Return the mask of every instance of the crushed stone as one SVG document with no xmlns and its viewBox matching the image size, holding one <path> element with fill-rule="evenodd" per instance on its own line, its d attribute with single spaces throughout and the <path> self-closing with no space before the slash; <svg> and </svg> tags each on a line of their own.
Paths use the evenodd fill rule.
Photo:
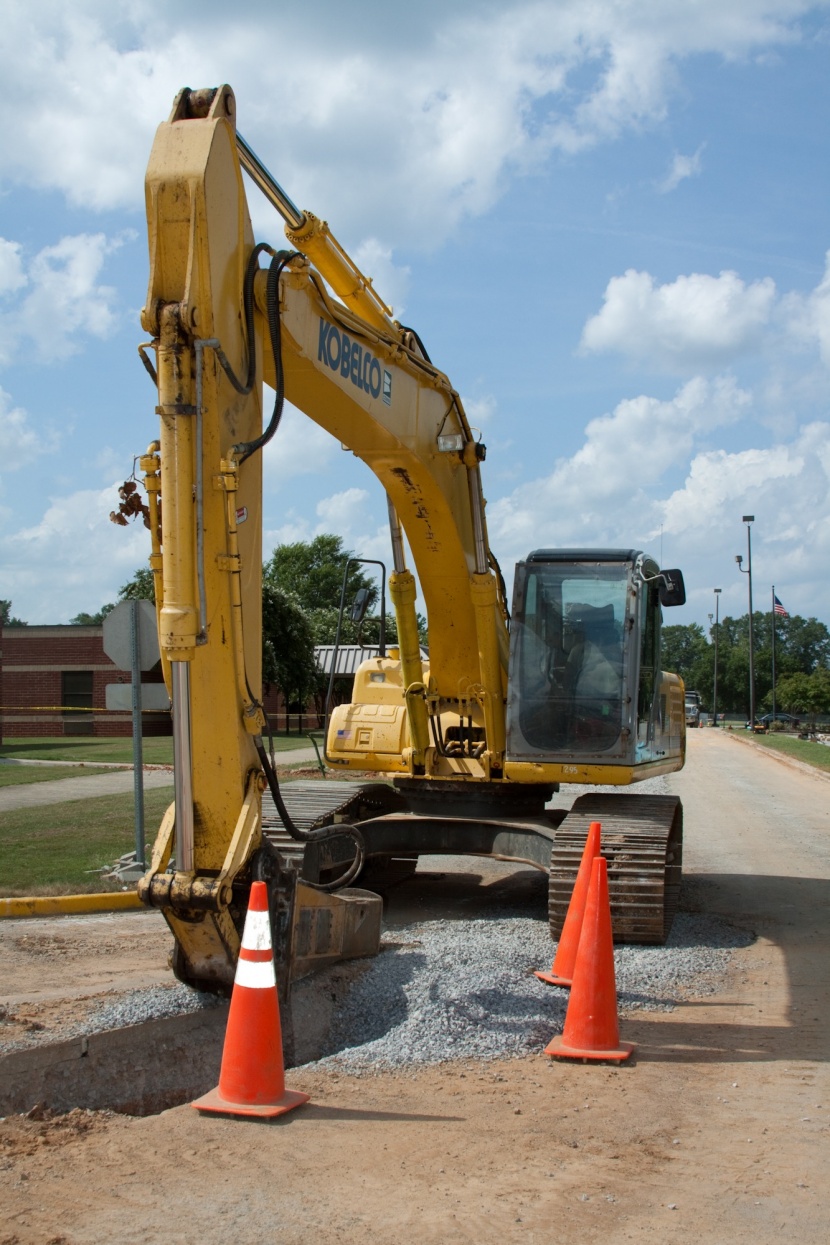
<svg viewBox="0 0 830 1245">
<path fill-rule="evenodd" d="M 549 968 L 555 947 L 550 940 L 547 922 L 512 911 L 477 920 L 428 922 L 397 929 L 341 1003 L 335 1015 L 321 1063 L 353 1074 L 460 1059 L 499 1059 L 538 1051 L 564 1024 L 569 992 L 544 984 L 533 975 L 534 968 Z M 714 917 L 679 913 L 666 947 L 615 947 L 615 969 L 620 1013 L 673 1010 L 683 999 L 712 995 L 721 987 L 733 950 L 752 944 L 754 935 Z"/>
<path fill-rule="evenodd" d="M 479 919 L 431 920 L 385 930 L 381 954 L 360 963 L 352 975 L 337 972 L 347 982 L 333 1010 L 330 1030 L 320 1045 L 320 1064 L 358 1076 L 376 1071 L 464 1059 L 489 1060 L 536 1052 L 563 1028 L 569 993 L 537 980 L 534 969 L 549 969 L 555 950 L 544 915 L 529 916 L 527 907 L 500 905 Z M 686 999 L 707 997 L 721 990 L 733 951 L 752 944 L 754 934 L 713 916 L 679 912 L 665 947 L 616 946 L 614 954 L 618 1002 L 621 1017 L 639 1011 L 670 1011 Z M 25 1036 L 0 1041 L 0 1052 L 128 1026 L 223 1005 L 222 1000 L 179 983 L 104 995 L 84 1016 L 61 1026 L 59 1034 L 33 1022 Z M 322 973 L 318 988 L 326 991 L 327 975 Z"/>
</svg>

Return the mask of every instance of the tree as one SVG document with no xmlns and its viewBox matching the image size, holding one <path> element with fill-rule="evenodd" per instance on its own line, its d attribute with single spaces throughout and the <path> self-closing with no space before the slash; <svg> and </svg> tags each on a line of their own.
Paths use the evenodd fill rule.
<svg viewBox="0 0 830 1245">
<path fill-rule="evenodd" d="M 361 644 L 367 647 L 378 647 L 380 636 L 380 617 L 367 615 L 359 625 L 351 621 L 348 610 L 349 600 L 340 629 L 340 644 Z M 333 644 L 337 633 L 338 608 L 333 607 L 329 609 L 315 609 L 307 612 L 315 644 Z M 386 643 L 392 645 L 397 643 L 397 627 L 393 611 L 386 611 Z"/>
<path fill-rule="evenodd" d="M 0 599 L 0 623 L 5 628 L 29 626 L 26 621 L 12 616 L 11 611 L 12 604 L 11 600 L 4 600 Z"/>
<path fill-rule="evenodd" d="M 665 626 L 662 631 L 662 642 L 661 665 L 664 670 L 679 674 L 687 688 L 698 690 L 705 703 L 713 683 L 713 647 L 708 643 L 702 627 L 697 624 Z"/>
<path fill-rule="evenodd" d="M 807 713 L 813 715 L 830 711 L 830 670 L 823 667 L 818 667 L 809 674 L 799 673 L 784 676 L 776 682 L 776 706 L 792 714 L 800 714 Z M 771 707 L 771 692 L 766 698 L 767 706 Z"/>
<path fill-rule="evenodd" d="M 790 670 L 810 674 L 817 669 L 830 667 L 830 632 L 826 626 L 813 617 L 805 619 L 797 614 L 791 617 L 775 619 L 776 668 L 783 673 Z M 772 614 L 768 613 L 760 616 L 765 645 L 771 642 Z M 758 627 L 759 614 L 753 616 L 754 627 Z"/>
<path fill-rule="evenodd" d="M 115 608 L 115 603 L 108 603 L 95 613 L 81 612 L 69 620 L 71 625 L 82 625 L 86 626 L 101 625 L 106 616 Z"/>
<path fill-rule="evenodd" d="M 813 671 L 827 668 L 830 661 L 830 632 L 825 625 L 814 618 L 805 619 L 797 616 L 775 619 L 775 652 L 776 684 L 786 676 L 798 674 L 810 675 Z M 735 618 L 725 616 L 719 624 L 718 680 L 718 708 L 749 713 L 749 614 Z M 772 613 L 755 611 L 753 615 L 753 649 L 756 701 L 758 705 L 771 703 L 772 677 Z"/>
<path fill-rule="evenodd" d="M 830 631 L 818 619 L 796 616 L 775 619 L 775 658 L 777 703 L 783 703 L 777 690 L 788 675 L 818 675 L 815 687 L 823 686 L 821 672 L 830 669 Z M 720 620 L 718 630 L 718 710 L 749 712 L 749 614 L 736 618 L 727 616 Z M 696 624 L 663 628 L 663 668 L 680 674 L 687 686 L 700 691 L 704 701 L 713 685 L 714 667 L 714 627 L 707 640 L 701 627 Z M 753 612 L 753 649 L 756 703 L 771 705 L 772 675 L 772 612 Z M 790 690 L 807 686 L 796 682 Z M 794 712 L 806 712 L 805 707 Z"/>
<path fill-rule="evenodd" d="M 135 570 L 133 577 L 118 590 L 118 601 L 133 600 L 147 600 L 153 602 L 155 598 L 153 573 L 147 566 Z M 104 605 L 97 611 L 93 613 L 81 611 L 71 619 L 70 623 L 76 625 L 100 625 L 106 617 L 115 607 L 118 602 L 111 602 Z"/>
<path fill-rule="evenodd" d="M 264 568 L 264 579 L 282 591 L 292 593 L 306 612 L 321 609 L 338 610 L 346 561 L 354 556 L 350 550 L 344 549 L 342 538 L 332 534 L 321 534 L 308 543 L 303 541 L 277 546 Z M 373 579 L 361 570 L 358 563 L 350 567 L 345 601 L 350 604 L 359 589 L 364 588 L 370 592 L 369 607 L 373 608 L 378 598 L 378 588 Z"/>
<path fill-rule="evenodd" d="M 118 592 L 118 600 L 142 600 L 155 601 L 155 590 L 154 575 L 150 567 L 142 567 L 135 571 L 133 578 L 121 587 Z"/>
<path fill-rule="evenodd" d="M 287 706 L 297 702 L 303 707 L 318 689 L 320 673 L 315 660 L 314 641 L 308 620 L 296 597 L 265 581 L 262 596 L 263 654 L 263 681 L 267 688 L 273 684 L 281 690 Z"/>
</svg>

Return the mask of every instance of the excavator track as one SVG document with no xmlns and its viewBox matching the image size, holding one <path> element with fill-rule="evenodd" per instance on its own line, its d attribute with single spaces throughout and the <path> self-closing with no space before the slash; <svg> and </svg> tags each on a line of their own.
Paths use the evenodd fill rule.
<svg viewBox="0 0 830 1245">
<path fill-rule="evenodd" d="M 384 783 L 362 784 L 347 780 L 332 779 L 328 780 L 306 780 L 287 783 L 281 789 L 282 797 L 291 818 L 300 830 L 307 831 L 340 822 L 356 823 L 369 817 L 382 815 L 397 810 L 401 802 L 391 786 Z M 304 844 L 294 839 L 283 826 L 270 793 L 266 791 L 262 797 L 262 833 L 272 846 L 284 854 L 303 856 Z"/>
<path fill-rule="evenodd" d="M 601 821 L 601 849 L 608 862 L 608 877 L 614 942 L 661 945 L 667 940 L 678 904 L 682 866 L 682 806 L 678 797 L 595 793 L 579 797 L 556 831 L 551 854 L 549 894 L 549 918 L 552 938 L 559 939 L 591 821 Z"/>
</svg>

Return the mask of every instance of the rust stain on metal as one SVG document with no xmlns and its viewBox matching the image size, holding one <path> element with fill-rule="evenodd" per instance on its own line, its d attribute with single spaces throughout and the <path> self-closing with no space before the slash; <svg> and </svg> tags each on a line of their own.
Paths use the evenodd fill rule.
<svg viewBox="0 0 830 1245">
<path fill-rule="evenodd" d="M 431 551 L 436 552 L 440 549 L 440 544 L 432 527 L 429 509 L 425 504 L 420 486 L 412 480 L 407 469 L 403 467 L 392 468 L 392 474 L 397 477 L 408 494 L 415 517 L 426 527 L 426 540 Z"/>
</svg>

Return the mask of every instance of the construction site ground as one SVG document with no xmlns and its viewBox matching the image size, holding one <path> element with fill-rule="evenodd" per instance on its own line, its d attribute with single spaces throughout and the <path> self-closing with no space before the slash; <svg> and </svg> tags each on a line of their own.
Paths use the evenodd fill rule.
<svg viewBox="0 0 830 1245">
<path fill-rule="evenodd" d="M 826 1241 L 830 1117 L 827 900 L 830 896 L 830 780 L 785 763 L 740 738 L 710 730 L 690 732 L 688 767 L 669 781 L 687 810 L 683 909 L 714 913 L 757 934 L 753 945 L 736 951 L 718 993 L 684 1003 L 669 1013 L 640 1013 L 622 1022 L 622 1036 L 639 1044 L 634 1059 L 622 1067 L 556 1062 L 539 1055 L 496 1063 L 456 1063 L 359 1077 L 311 1066 L 288 1072 L 289 1085 L 312 1094 L 312 1103 L 271 1124 L 200 1115 L 185 1105 L 142 1118 L 78 1109 L 62 1115 L 10 1116 L 0 1123 L 0 1245 L 162 1241 L 169 1245 L 281 1242 L 574 1242 L 797 1242 L 806 1245 Z M 155 914 L 136 913 L 72 923 L 44 920 L 0 926 L 0 963 L 4 1000 L 20 1023 L 60 1028 L 60 1017 L 81 1015 L 98 993 L 165 982 L 168 936 Z M 444 901 L 455 903 L 462 888 L 503 887 L 505 866 L 481 868 L 474 861 Z M 407 883 L 408 902 L 418 910 L 418 890 Z"/>
</svg>

